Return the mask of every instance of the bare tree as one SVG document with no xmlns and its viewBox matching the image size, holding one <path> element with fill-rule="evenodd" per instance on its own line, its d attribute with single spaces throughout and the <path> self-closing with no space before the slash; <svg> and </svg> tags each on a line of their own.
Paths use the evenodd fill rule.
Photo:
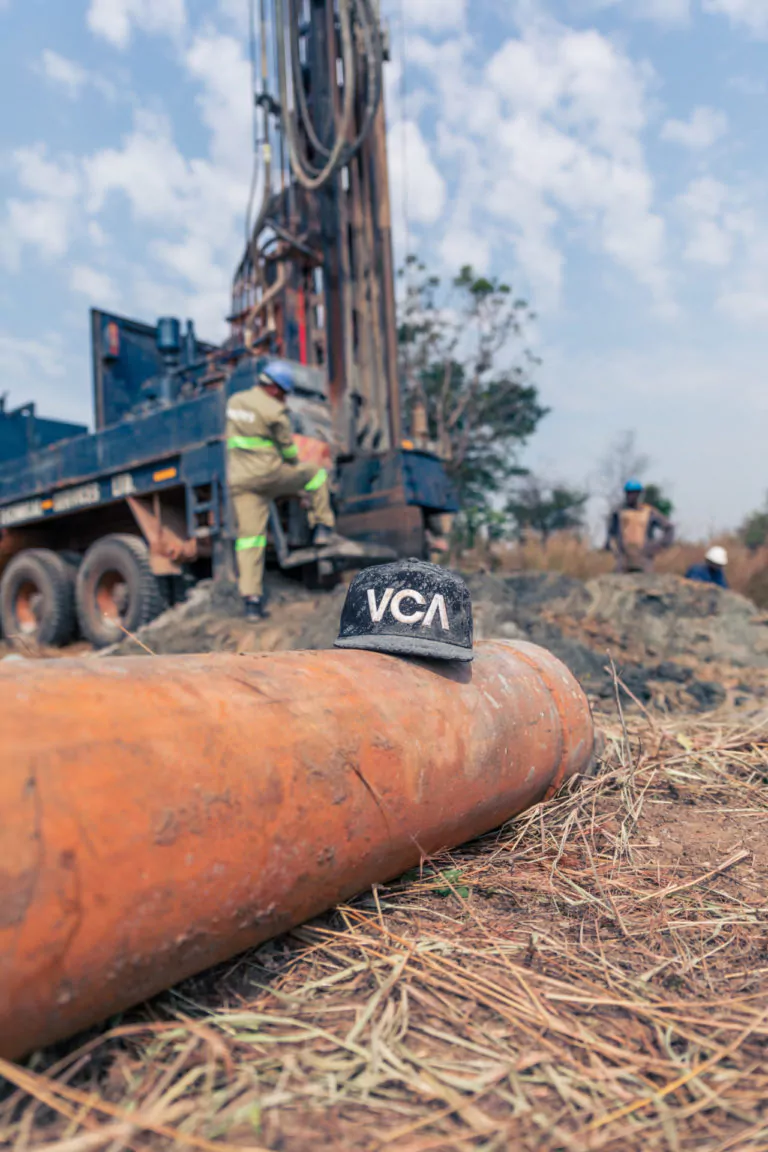
<svg viewBox="0 0 768 1152">
<path fill-rule="evenodd" d="M 618 434 L 598 464 L 596 489 L 604 500 L 608 509 L 613 508 L 621 499 L 625 483 L 631 478 L 641 479 L 651 464 L 650 457 L 638 449 L 636 431 L 629 430 Z"/>
</svg>

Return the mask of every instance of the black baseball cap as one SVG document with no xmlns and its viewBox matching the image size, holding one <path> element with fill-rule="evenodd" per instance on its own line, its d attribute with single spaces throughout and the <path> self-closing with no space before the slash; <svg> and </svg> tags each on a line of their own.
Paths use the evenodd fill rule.
<svg viewBox="0 0 768 1152">
<path fill-rule="evenodd" d="M 350 584 L 342 611 L 340 631 L 334 646 L 434 659 L 469 661 L 473 660 L 473 628 L 470 593 L 464 581 L 456 574 L 438 566 L 414 558 L 366 568 L 357 575 Z"/>
</svg>

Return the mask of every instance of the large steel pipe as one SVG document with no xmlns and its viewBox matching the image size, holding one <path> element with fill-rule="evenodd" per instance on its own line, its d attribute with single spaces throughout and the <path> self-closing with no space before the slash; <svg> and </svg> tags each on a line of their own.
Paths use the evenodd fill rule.
<svg viewBox="0 0 768 1152">
<path fill-rule="evenodd" d="M 13 663 L 0 670 L 0 1054 L 14 1058 L 72 1033 L 297 924 L 375 883 L 392 879 L 426 855 L 476 837 L 546 796 L 591 760 L 593 731 L 588 703 L 572 675 L 551 654 L 530 644 L 480 642 L 473 666 L 436 665 L 353 651 Z"/>
</svg>

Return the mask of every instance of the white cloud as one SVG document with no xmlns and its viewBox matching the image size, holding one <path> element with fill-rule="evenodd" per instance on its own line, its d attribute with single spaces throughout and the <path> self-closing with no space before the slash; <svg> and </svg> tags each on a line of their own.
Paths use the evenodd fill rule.
<svg viewBox="0 0 768 1152">
<path fill-rule="evenodd" d="M 75 204 L 81 188 L 81 182 L 73 161 L 67 157 L 60 163 L 48 158 L 45 146 L 36 145 L 15 150 L 11 158 L 20 187 L 31 195 L 25 199 L 8 197 L 4 219 L 0 219 L 0 258 L 7 268 L 15 271 L 17 267 L 25 244 L 35 248 L 44 259 L 50 260 L 63 256 L 68 249 L 75 220 Z"/>
<path fill-rule="evenodd" d="M 66 95 L 73 99 L 77 98 L 88 79 L 88 73 L 83 67 L 54 51 L 46 48 L 42 54 L 40 62 L 41 69 L 45 77 L 54 84 L 63 89 Z"/>
<path fill-rule="evenodd" d="M 252 97 L 250 67 L 243 53 L 244 42 L 227 35 L 208 34 L 196 36 L 185 55 L 185 66 L 191 77 L 201 85 L 201 91 L 197 101 L 204 122 L 211 134 L 211 159 L 247 179 L 251 164 L 251 150 L 249 145 L 252 129 Z"/>
<path fill-rule="evenodd" d="M 90 0 L 87 16 L 87 25 L 93 33 L 102 37 L 119 49 L 128 48 L 134 28 L 150 34 L 166 34 L 177 37 L 184 29 L 186 24 L 185 0 Z"/>
<path fill-rule="evenodd" d="M 732 186 L 708 176 L 693 180 L 674 204 L 683 220 L 687 236 L 684 256 L 688 261 L 718 269 L 715 306 L 722 314 L 744 328 L 753 326 L 762 333 L 768 313 L 768 206 L 763 189 L 756 185 Z"/>
<path fill-rule="evenodd" d="M 48 159 L 46 145 L 38 144 L 17 149 L 12 158 L 19 183 L 25 190 L 59 200 L 71 200 L 76 196 L 80 188 L 80 180 L 73 161 L 67 158 L 61 163 Z"/>
<path fill-rule="evenodd" d="M 477 273 L 485 273 L 489 270 L 491 255 L 491 244 L 489 238 L 480 236 L 475 232 L 458 224 L 451 224 L 445 231 L 438 247 L 442 261 L 448 267 L 455 270 L 470 264 Z"/>
<path fill-rule="evenodd" d="M 68 250 L 70 238 L 70 215 L 66 203 L 52 198 L 38 198 L 24 201 L 13 198 L 8 201 L 6 221 L 4 227 L 9 238 L 7 242 L 8 266 L 16 269 L 23 245 L 35 247 L 44 259 L 53 259 L 63 256 Z"/>
<path fill-rule="evenodd" d="M 728 86 L 743 95 L 749 97 L 764 97 L 768 92 L 768 85 L 765 80 L 753 76 L 745 75 L 735 75 L 728 80 Z"/>
<path fill-rule="evenodd" d="M 731 319 L 737 323 L 747 326 L 758 325 L 763 327 L 768 317 L 768 288 L 764 285 L 756 285 L 750 288 L 728 290 L 721 294 L 718 303 L 720 310 Z"/>
<path fill-rule="evenodd" d="M 177 309 L 196 318 L 209 336 L 224 336 L 231 276 L 243 245 L 243 224 L 252 166 L 250 78 L 244 42 L 212 31 L 195 37 L 182 56 L 183 68 L 199 89 L 197 104 L 210 137 L 206 156 L 185 156 L 176 144 L 168 119 L 142 110 L 135 117 L 133 128 L 116 147 L 101 149 L 85 160 L 86 207 L 96 225 L 112 198 L 125 198 L 136 221 L 150 231 L 146 252 L 151 268 L 132 271 L 133 294 L 142 301 L 142 309 Z"/>
<path fill-rule="evenodd" d="M 108 237 L 103 227 L 96 220 L 90 220 L 87 230 L 89 238 L 94 245 L 99 248 L 106 247 L 109 242 Z"/>
<path fill-rule="evenodd" d="M 50 49 L 44 49 L 39 60 L 34 66 L 35 70 L 72 100 L 77 99 L 89 85 L 108 99 L 116 99 L 116 86 L 104 76 L 91 72 L 75 61 L 69 59 Z"/>
<path fill-rule="evenodd" d="M 411 119 L 394 123 L 388 133 L 389 173 L 395 219 L 399 222 L 406 218 L 410 223 L 433 224 L 440 218 L 446 200 L 446 187 L 444 179 L 434 164 L 429 148 L 418 125 Z"/>
<path fill-rule="evenodd" d="M 564 259 L 561 247 L 561 230 L 575 227 L 650 289 L 660 309 L 670 309 L 663 220 L 653 207 L 654 186 L 645 161 L 641 137 L 647 122 L 648 89 L 654 77 L 647 65 L 636 63 L 596 30 L 576 31 L 538 16 L 522 26 L 520 35 L 503 43 L 480 73 L 473 68 L 474 44 L 465 35 L 438 45 L 414 36 L 408 44 L 409 64 L 429 73 L 440 95 L 437 105 L 437 135 L 441 156 L 455 171 L 456 190 L 450 209 L 465 205 L 460 229 L 486 238 L 494 249 L 501 234 L 513 245 L 540 304 L 553 306 L 559 296 Z"/>
<path fill-rule="evenodd" d="M 703 0 L 704 11 L 729 17 L 733 23 L 743 25 L 754 34 L 758 36 L 768 35 L 768 6 L 764 0 Z"/>
<path fill-rule="evenodd" d="M 45 335 L 26 338 L 0 331 L 0 380 L 12 383 L 11 404 L 22 404 L 28 402 L 38 391 L 36 385 L 41 374 L 50 380 L 60 379 L 64 374 L 61 342 L 58 336 Z M 4 384 L 0 391 L 6 390 Z"/>
<path fill-rule="evenodd" d="M 8 407 L 15 407 L 34 400 L 41 415 L 87 424 L 91 420 L 89 376 L 84 358 L 71 358 L 60 334 L 37 331 L 30 337 L 0 331 L 0 382 L 0 392 L 9 390 Z"/>
<path fill-rule="evenodd" d="M 731 320 L 745 328 L 754 327 L 762 333 L 765 329 L 765 323 L 768 318 L 768 229 L 764 226 L 751 235 L 744 257 L 728 280 L 723 283 L 717 302 L 718 309 Z"/>
<path fill-rule="evenodd" d="M 99 151 L 86 162 L 88 210 L 97 218 L 113 196 L 125 197 L 136 220 L 151 230 L 159 230 L 163 239 L 150 240 L 142 264 L 150 257 L 155 261 L 155 271 L 134 270 L 134 293 L 145 309 L 172 310 L 172 299 L 202 323 L 210 335 L 223 335 L 229 280 L 242 243 L 241 225 L 247 194 L 247 177 L 239 181 L 232 173 L 201 158 L 187 160 L 174 144 L 169 125 L 163 119 L 144 115 L 139 116 L 133 130 L 118 148 Z"/>
<path fill-rule="evenodd" d="M 624 15 L 632 19 L 649 20 L 667 27 L 681 26 L 689 22 L 691 14 L 691 0 L 574 0 L 578 9 L 587 14 L 607 8 L 620 9 Z"/>
<path fill-rule="evenodd" d="M 635 0 L 633 16 L 653 20 L 662 24 L 674 25 L 685 24 L 690 19 L 691 9 L 690 0 Z"/>
<path fill-rule="evenodd" d="M 34 246 L 47 259 L 60 258 L 69 251 L 75 234 L 98 250 L 109 244 L 120 262 L 120 297 L 125 308 L 168 310 L 174 306 L 195 317 L 210 337 L 224 336 L 232 271 L 242 252 L 244 218 L 252 165 L 250 69 L 246 57 L 247 43 L 210 28 L 187 43 L 177 57 L 183 75 L 197 87 L 200 118 L 208 133 L 208 147 L 199 155 L 184 153 L 177 145 L 169 118 L 140 108 L 134 115 L 133 126 L 122 139 L 78 158 L 50 156 L 42 145 L 18 150 L 12 158 L 21 195 L 8 197 L 0 222 L 0 263 L 18 269 L 24 245 Z M 148 31 L 179 32 L 183 23 L 184 5 L 177 0 L 149 4 L 141 0 L 93 0 L 89 12 L 91 27 L 119 46 L 126 45 L 135 26 Z M 81 255 L 70 272 L 71 290 L 112 306 L 119 296 L 114 282 Z M 141 252 L 119 247 L 106 222 L 106 211 L 120 210 L 120 200 L 139 229 Z M 96 79 L 67 68 L 49 54 L 46 65 L 71 89 Z"/>
<path fill-rule="evenodd" d="M 70 276 L 70 286 L 72 290 L 87 297 L 90 303 L 102 307 L 117 307 L 119 303 L 119 294 L 112 278 L 104 272 L 86 265 L 78 264 L 72 268 Z"/>
<path fill-rule="evenodd" d="M 7 379 L 28 376 L 30 368 L 52 378 L 59 378 L 65 373 L 62 364 L 60 339 L 55 336 L 46 336 L 27 339 L 6 333 L 0 332 L 0 377 Z"/>
<path fill-rule="evenodd" d="M 464 21 L 467 4 L 467 0 L 406 0 L 404 12 L 404 18 L 408 26 L 418 26 L 434 32 L 450 31 L 461 26 Z"/>
<path fill-rule="evenodd" d="M 661 130 L 661 139 L 671 143 L 676 143 L 692 150 L 703 150 L 709 148 L 725 135 L 728 129 L 728 118 L 723 112 L 707 107 L 700 106 L 695 108 L 689 120 L 670 119 L 665 122 Z"/>
<path fill-rule="evenodd" d="M 703 177 L 693 181 L 677 199 L 676 205 L 683 216 L 688 236 L 684 254 L 685 258 L 696 263 L 718 267 L 724 267 L 730 264 L 735 254 L 738 242 L 754 234 L 756 223 L 753 213 L 727 185 L 710 177 Z"/>
<path fill-rule="evenodd" d="M 177 222 L 182 219 L 182 194 L 191 177 L 191 167 L 174 146 L 169 124 L 165 118 L 140 113 L 136 118 L 133 130 L 124 140 L 121 147 L 102 149 L 84 161 L 87 190 L 87 208 L 93 215 L 101 212 L 111 193 L 120 192 L 126 195 L 138 220 L 161 222 Z"/>
<path fill-rule="evenodd" d="M 235 29 L 238 35 L 244 38 L 248 36 L 249 30 L 249 12 L 248 5 L 240 0 L 218 0 L 217 9 L 226 24 Z"/>
</svg>

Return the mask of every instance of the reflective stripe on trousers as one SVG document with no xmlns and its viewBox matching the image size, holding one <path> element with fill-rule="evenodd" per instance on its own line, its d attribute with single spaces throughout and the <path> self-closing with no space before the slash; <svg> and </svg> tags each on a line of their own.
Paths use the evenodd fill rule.
<svg viewBox="0 0 768 1152">
<path fill-rule="evenodd" d="M 327 473 L 324 468 L 320 468 L 316 474 L 309 480 L 305 486 L 305 491 L 315 491 L 321 487 L 327 480 Z"/>
<path fill-rule="evenodd" d="M 251 549 L 262 548 L 266 547 L 267 539 L 265 535 L 257 535 L 248 537 L 240 537 L 236 539 L 235 546 L 236 551 L 239 552 Z"/>
</svg>

